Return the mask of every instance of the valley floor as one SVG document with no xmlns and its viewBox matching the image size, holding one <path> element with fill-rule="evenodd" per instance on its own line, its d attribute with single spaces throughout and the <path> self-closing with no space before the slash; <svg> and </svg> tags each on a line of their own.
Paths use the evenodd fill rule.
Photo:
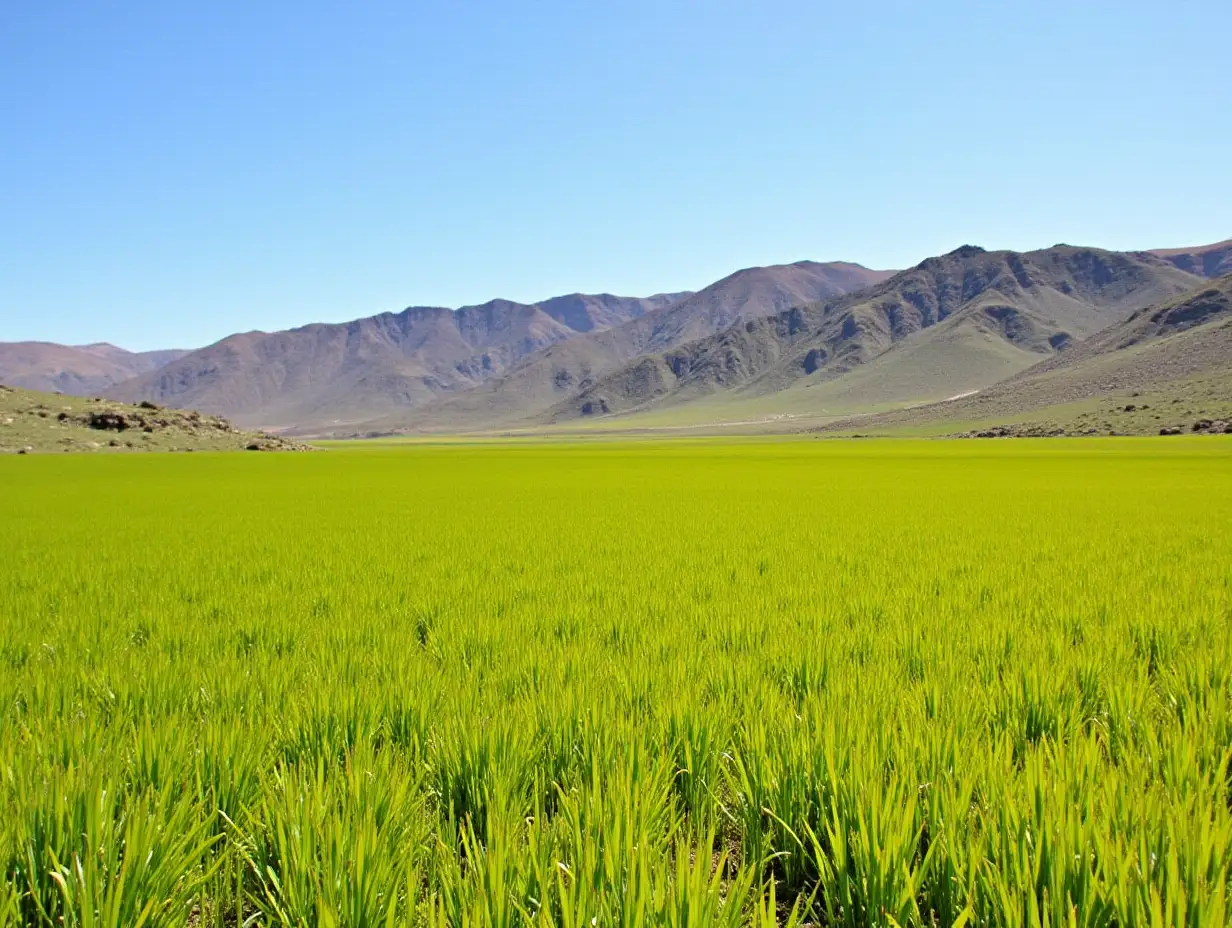
<svg viewBox="0 0 1232 928">
<path fill-rule="evenodd" d="M 1232 445 L 1218 437 L 995 442 L 825 441 L 796 439 L 347 443 L 313 455 L 73 455 L 0 457 L 0 706 L 0 925 L 151 925 L 690 925 L 1225 924 L 1232 863 L 1232 528 Z"/>
</svg>

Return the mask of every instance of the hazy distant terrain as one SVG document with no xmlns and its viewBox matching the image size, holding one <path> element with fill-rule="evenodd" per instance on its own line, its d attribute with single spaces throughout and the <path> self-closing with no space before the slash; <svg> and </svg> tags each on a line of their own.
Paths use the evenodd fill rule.
<svg viewBox="0 0 1232 928">
<path fill-rule="evenodd" d="M 81 346 L 68 346 L 44 342 L 0 342 L 0 383 L 41 391 L 85 395 L 90 395 L 154 370 L 185 355 L 187 351 L 175 350 L 131 352 L 107 343 L 99 343 Z"/>
</svg>

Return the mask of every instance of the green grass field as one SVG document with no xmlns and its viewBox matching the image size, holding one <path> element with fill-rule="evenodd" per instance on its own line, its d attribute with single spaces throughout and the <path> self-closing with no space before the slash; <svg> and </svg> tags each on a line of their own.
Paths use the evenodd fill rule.
<svg viewBox="0 0 1232 928">
<path fill-rule="evenodd" d="M 352 446 L 309 455 L 0 457 L 0 926 L 469 926 L 956 925 L 1209 926 L 1227 924 L 1232 833 L 1232 454 L 1224 441 L 1180 438 L 997 443 L 764 441 Z"/>
</svg>

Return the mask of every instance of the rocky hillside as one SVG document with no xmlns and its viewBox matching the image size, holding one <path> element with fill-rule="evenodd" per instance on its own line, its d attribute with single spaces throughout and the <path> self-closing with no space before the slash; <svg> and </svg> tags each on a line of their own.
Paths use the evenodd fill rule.
<svg viewBox="0 0 1232 928">
<path fill-rule="evenodd" d="M 340 324 L 314 324 L 282 332 L 237 334 L 187 355 L 154 372 L 106 391 L 113 398 L 133 402 L 143 399 L 226 414 L 243 424 L 270 427 L 310 424 L 335 424 L 427 402 L 441 393 L 468 389 L 500 373 L 530 354 L 587 333 L 602 332 L 673 303 L 677 294 L 640 298 L 577 294 L 530 305 L 501 300 L 455 310 L 421 306 Z"/>
<path fill-rule="evenodd" d="M 1215 244 L 1193 248 L 1167 249 L 1156 250 L 1149 253 L 1168 260 L 1177 267 L 1188 272 L 1209 278 L 1215 278 L 1232 272 L 1232 238 Z"/>
<path fill-rule="evenodd" d="M 719 392 L 770 393 L 841 377 L 876 359 L 882 375 L 901 381 L 903 393 L 921 390 L 937 394 L 971 382 L 961 377 L 972 366 L 981 370 L 978 386 L 996 382 L 1120 320 L 1136 310 L 1185 291 L 1202 281 L 1164 257 L 1061 246 L 1029 253 L 993 252 L 967 245 L 941 257 L 932 258 L 867 290 L 734 325 L 721 333 L 666 352 L 645 356 L 603 377 L 552 410 L 551 421 L 623 412 L 693 400 Z"/>
<path fill-rule="evenodd" d="M 276 436 L 236 429 L 224 418 L 145 403 L 133 406 L 97 398 L 87 399 L 59 394 L 48 394 L 0 385 L 0 452 L 17 453 L 144 451 L 221 451 L 226 450 L 281 451 L 309 450 L 306 445 Z"/>
<path fill-rule="evenodd" d="M 534 417 L 589 388 L 604 375 L 640 358 L 721 332 L 736 323 L 761 319 L 791 307 L 862 290 L 890 277 L 894 272 L 873 270 L 845 262 L 824 263 L 803 261 L 792 264 L 744 269 L 666 307 L 609 330 L 553 345 L 528 357 L 502 375 L 474 389 L 390 416 L 378 417 L 366 424 L 373 432 L 421 427 L 453 429 L 510 423 Z"/>
<path fill-rule="evenodd" d="M 1224 432 L 1232 416 L 1232 274 L 1140 311 L 1066 351 L 972 395 L 949 401 L 829 424 L 826 430 L 892 431 L 906 428 L 941 430 L 969 423 L 981 423 L 959 433 L 987 437 L 1075 434 L 1164 434 Z"/>
</svg>

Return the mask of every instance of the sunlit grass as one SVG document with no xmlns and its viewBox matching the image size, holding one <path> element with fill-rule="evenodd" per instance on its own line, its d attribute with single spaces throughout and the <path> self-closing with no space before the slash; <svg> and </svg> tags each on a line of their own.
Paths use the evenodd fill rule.
<svg viewBox="0 0 1232 928">
<path fill-rule="evenodd" d="M 354 446 L 311 455 L 0 459 L 0 860 L 0 925 L 606 925 L 939 924 L 1223 925 L 1232 850 L 1232 446 L 1210 439 L 975 443 L 766 441 Z"/>
</svg>

